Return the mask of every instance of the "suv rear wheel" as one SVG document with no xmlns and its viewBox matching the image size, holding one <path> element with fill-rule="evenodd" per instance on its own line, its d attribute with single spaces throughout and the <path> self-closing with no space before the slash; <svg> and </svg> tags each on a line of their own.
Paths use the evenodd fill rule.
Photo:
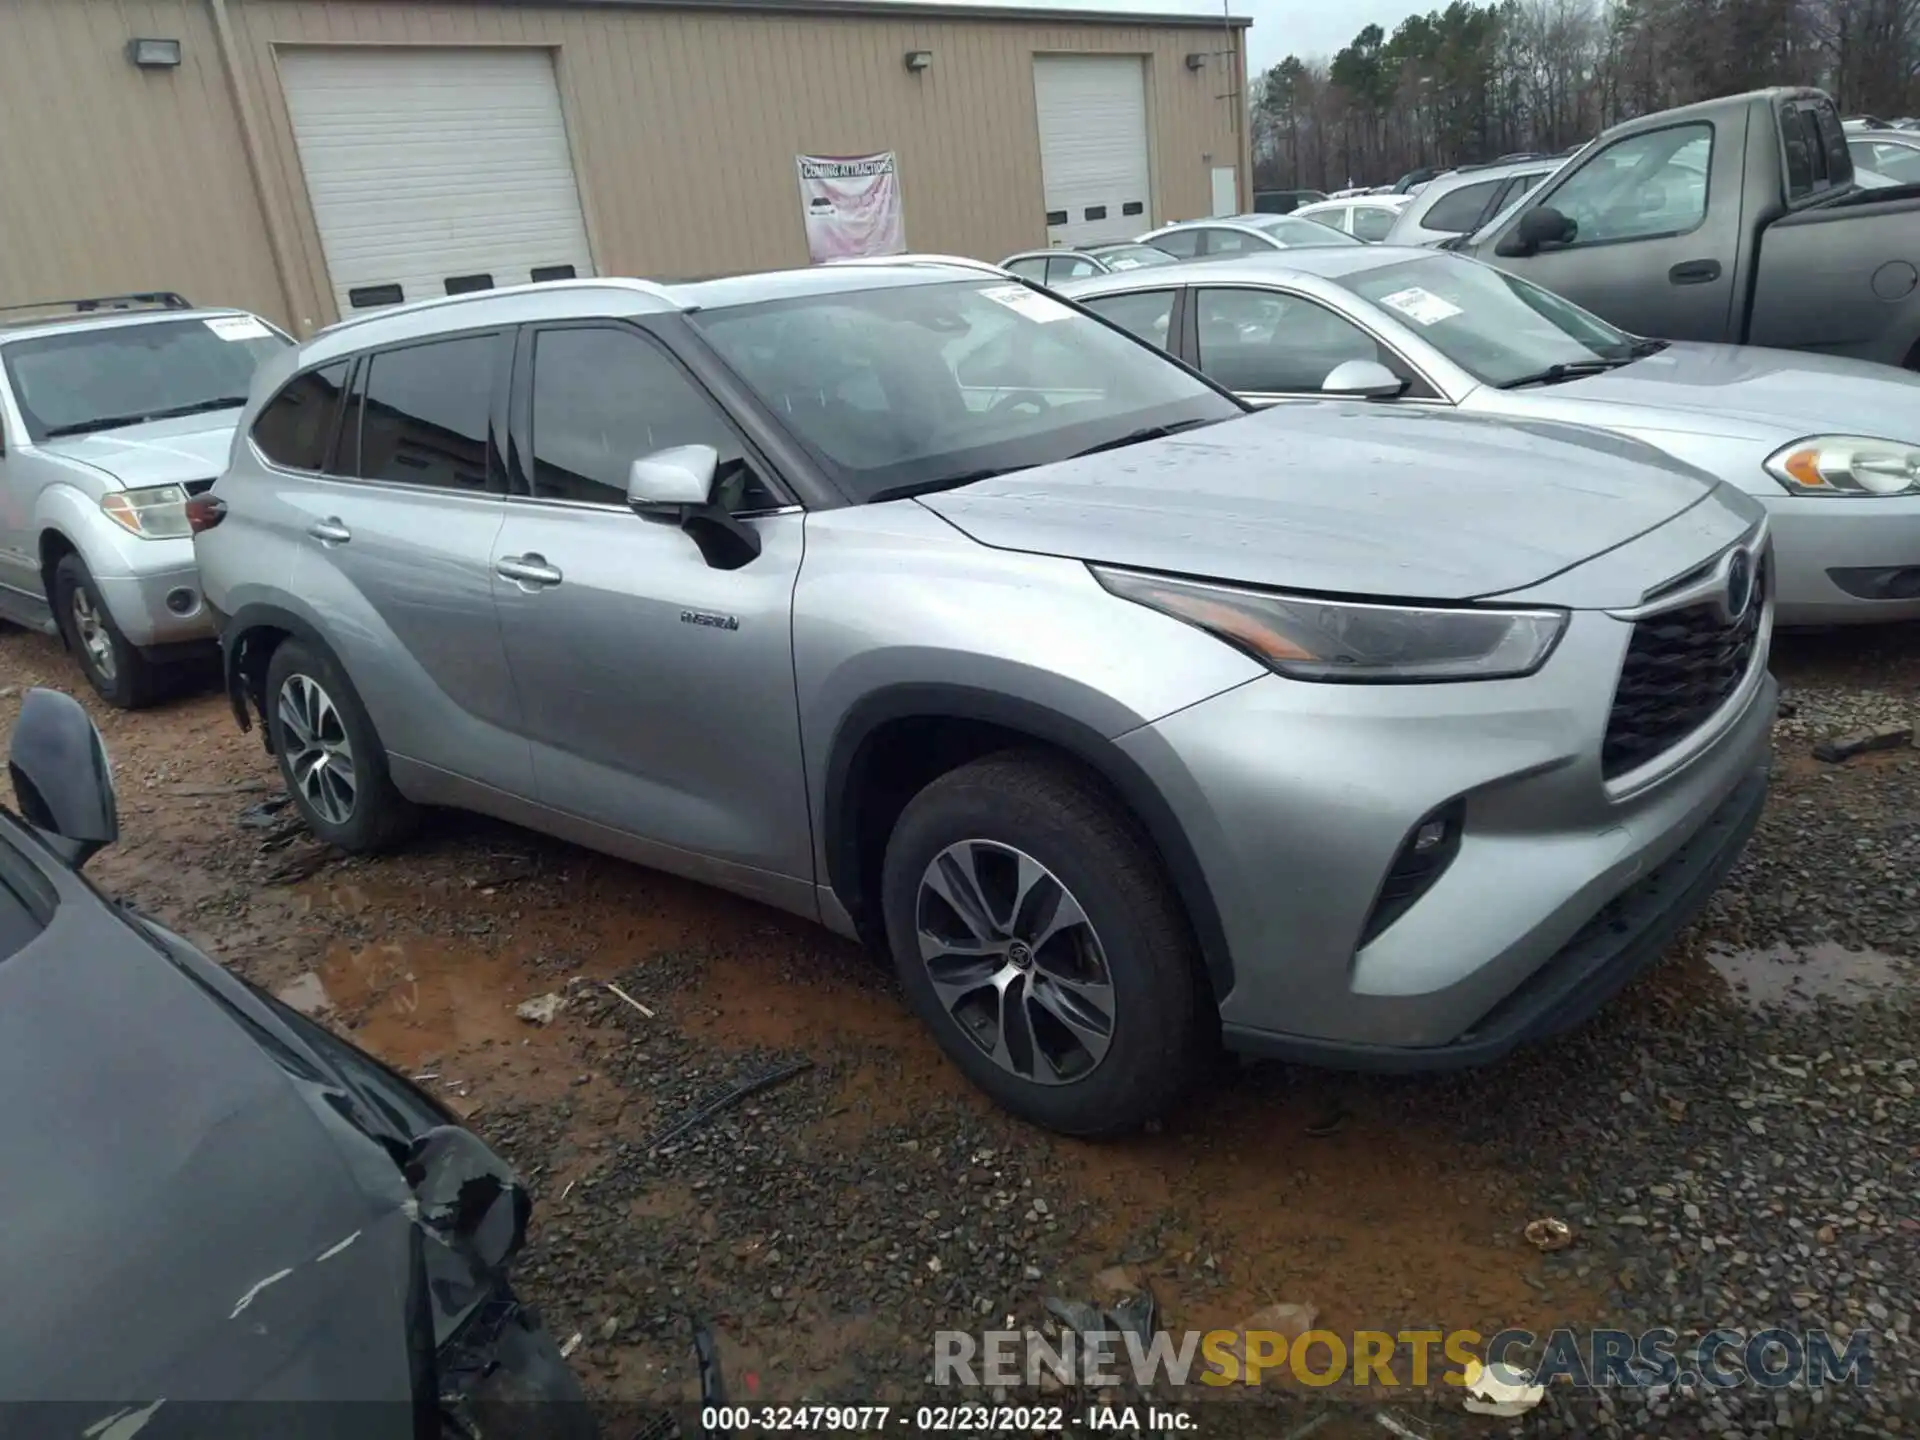
<svg viewBox="0 0 1920 1440">
<path fill-rule="evenodd" d="M 350 852 L 365 853 L 388 848 L 405 838 L 417 821 L 418 811 L 391 783 L 385 750 L 362 701 L 332 654 L 290 638 L 275 648 L 267 669 L 266 717 L 286 788 L 303 820 L 317 838 Z"/>
<path fill-rule="evenodd" d="M 123 635 L 107 609 L 97 585 L 80 555 L 71 553 L 61 558 L 55 570 L 52 601 L 57 624 L 93 688 L 107 702 L 122 709 L 136 709 L 151 704 L 162 692 L 155 666 Z"/>
<path fill-rule="evenodd" d="M 889 839 L 881 892 L 890 947 L 909 1000 L 958 1067 L 1003 1107 L 1026 1120 L 1066 1133 L 1089 1136 L 1129 1131 L 1165 1112 L 1187 1087 L 1201 1051 L 1196 955 L 1185 915 L 1151 848 L 1130 815 L 1091 779 L 1052 757 L 1018 752 L 989 756 L 937 778 L 908 803 Z"/>
</svg>

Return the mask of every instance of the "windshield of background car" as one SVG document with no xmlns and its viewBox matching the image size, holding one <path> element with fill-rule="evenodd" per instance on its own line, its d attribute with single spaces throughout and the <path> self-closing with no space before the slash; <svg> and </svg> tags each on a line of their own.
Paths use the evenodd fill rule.
<svg viewBox="0 0 1920 1440">
<path fill-rule="evenodd" d="M 1341 277 L 1340 284 L 1390 314 L 1472 375 L 1495 386 L 1536 374 L 1553 364 L 1631 359 L 1634 354 L 1633 338 L 1572 304 L 1518 277 L 1459 257 L 1438 256 L 1397 263 Z"/>
<path fill-rule="evenodd" d="M 1343 232 L 1311 219 L 1289 216 L 1260 217 L 1242 222 L 1261 231 L 1288 248 L 1339 246 L 1352 246 L 1364 243 Z"/>
<path fill-rule="evenodd" d="M 29 435 L 35 442 L 163 418 L 242 406 L 258 362 L 293 342 L 251 316 L 215 316 L 80 329 L 18 340 L 0 347 L 11 386 Z"/>
<path fill-rule="evenodd" d="M 780 424 L 787 428 L 850 495 L 865 500 L 878 493 L 1053 463 L 1145 428 L 1212 421 L 1243 413 L 1242 407 L 1146 345 L 1050 296 L 1021 285 L 970 281 L 866 289 L 695 312 L 689 318 Z"/>
</svg>

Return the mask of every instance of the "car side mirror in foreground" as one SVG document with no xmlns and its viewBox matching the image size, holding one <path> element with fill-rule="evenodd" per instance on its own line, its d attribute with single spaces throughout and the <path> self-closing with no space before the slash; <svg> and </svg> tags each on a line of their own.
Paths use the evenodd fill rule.
<svg viewBox="0 0 1920 1440">
<path fill-rule="evenodd" d="M 1322 384 L 1321 393 L 1331 397 L 1383 400 L 1396 398 L 1404 392 L 1408 383 L 1376 360 L 1351 360 L 1342 363 L 1329 372 Z"/>
<path fill-rule="evenodd" d="M 1548 246 L 1571 243 L 1577 232 L 1577 224 L 1554 208 L 1543 205 L 1526 211 L 1512 230 L 1497 244 L 1496 254 L 1509 257 L 1532 256 Z"/>
<path fill-rule="evenodd" d="M 26 693 L 10 741 L 9 770 L 20 816 L 69 864 L 78 870 L 96 852 L 118 839 L 117 803 L 110 765 L 102 739 L 85 709 L 71 696 L 51 689 L 33 688 Z"/>
<path fill-rule="evenodd" d="M 720 465 L 718 453 L 712 446 L 697 444 L 664 449 L 632 461 L 627 488 L 627 504 L 641 518 L 678 526 L 696 543 L 709 567 L 728 570 L 740 568 L 760 554 L 761 542 L 758 533 L 716 502 Z"/>
</svg>

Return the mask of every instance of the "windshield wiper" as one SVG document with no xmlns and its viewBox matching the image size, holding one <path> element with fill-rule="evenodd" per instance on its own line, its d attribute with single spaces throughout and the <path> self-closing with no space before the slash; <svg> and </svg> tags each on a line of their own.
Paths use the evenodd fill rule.
<svg viewBox="0 0 1920 1440">
<path fill-rule="evenodd" d="M 1208 418 L 1140 428 L 1109 440 L 1103 441 L 1071 454 L 1067 459 L 1075 459 L 1173 435 L 1199 427 L 1218 423 L 1217 419 Z"/>
<path fill-rule="evenodd" d="M 1498 388 L 1511 389 L 1534 385 L 1548 385 L 1605 372 L 1629 363 L 1629 358 L 1610 360 L 1600 359 L 1556 363 L 1536 372 L 1503 383 Z"/>
<path fill-rule="evenodd" d="M 246 402 L 246 397 L 229 397 L 216 398 L 151 412 L 144 418 L 151 420 L 173 418 L 225 409 L 241 408 Z"/>
<path fill-rule="evenodd" d="M 1031 467 L 1025 466 L 983 468 L 955 475 L 882 487 L 867 497 L 866 503 L 879 503 L 957 488 Z"/>
<path fill-rule="evenodd" d="M 127 415 L 99 417 L 88 420 L 50 427 L 44 432 L 48 439 L 91 433 L 141 424 L 152 418 L 149 414 L 132 414 Z"/>
</svg>

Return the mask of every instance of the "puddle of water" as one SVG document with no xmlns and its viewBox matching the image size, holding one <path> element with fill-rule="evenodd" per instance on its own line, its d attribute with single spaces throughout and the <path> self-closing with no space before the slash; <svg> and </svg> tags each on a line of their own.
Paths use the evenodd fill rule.
<svg viewBox="0 0 1920 1440">
<path fill-rule="evenodd" d="M 1871 950 L 1854 951 L 1833 942 L 1823 942 L 1802 949 L 1781 945 L 1763 949 L 1708 948 L 1705 958 L 1741 1002 L 1753 1006 L 1808 1006 L 1821 999 L 1858 1004 L 1879 999 L 1912 980 L 1905 964 L 1897 959 Z"/>
<path fill-rule="evenodd" d="M 304 1016 L 316 1017 L 331 1009 L 333 1003 L 321 978 L 317 973 L 309 971 L 274 992 L 276 998 Z"/>
</svg>

